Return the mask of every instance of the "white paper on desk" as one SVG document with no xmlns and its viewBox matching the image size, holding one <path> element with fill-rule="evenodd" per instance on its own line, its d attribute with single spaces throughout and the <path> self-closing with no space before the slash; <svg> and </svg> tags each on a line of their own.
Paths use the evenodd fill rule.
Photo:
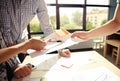
<svg viewBox="0 0 120 81">
<path fill-rule="evenodd" d="M 24 77 L 22 81 L 40 81 L 40 78 L 30 78 L 30 75 L 29 75 L 25 77 Z"/>
<path fill-rule="evenodd" d="M 88 70 L 81 72 L 76 73 L 74 77 L 73 76 L 73 81 L 81 81 L 81 77 L 82 79 L 82 81 L 120 81 L 120 77 L 119 77 L 111 71 L 105 67 L 100 67 L 96 68 L 93 69 L 89 70 Z"/>
</svg>

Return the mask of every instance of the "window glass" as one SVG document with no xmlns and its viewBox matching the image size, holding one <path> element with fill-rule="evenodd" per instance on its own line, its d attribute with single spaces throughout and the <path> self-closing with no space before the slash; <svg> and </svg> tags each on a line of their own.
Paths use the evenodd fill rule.
<svg viewBox="0 0 120 81">
<path fill-rule="evenodd" d="M 50 3 L 56 3 L 56 0 L 45 0 L 45 1 L 47 4 Z"/>
<path fill-rule="evenodd" d="M 101 7 L 103 8 L 99 7 L 87 7 L 87 15 L 86 22 L 87 20 L 86 25 L 87 23 L 86 28 L 88 30 L 89 30 L 93 28 L 98 27 L 107 22 L 108 18 L 108 8 L 105 8 Z"/>
<path fill-rule="evenodd" d="M 50 18 L 50 21 L 53 28 L 53 29 L 56 29 L 56 27 L 59 27 L 59 23 L 60 23 L 60 27 L 64 27 L 65 29 L 68 29 L 68 30 L 77 30 L 78 28 L 80 30 L 86 29 L 86 30 L 90 30 L 96 27 L 99 27 L 103 24 L 108 20 L 108 9 L 109 9 L 109 7 L 104 7 L 103 5 L 109 5 L 109 2 L 110 0 L 45 0 L 46 4 L 49 4 L 47 5 L 48 13 Z M 41 31 L 41 26 L 39 20 L 38 20 L 37 16 L 34 17 L 34 19 L 32 19 L 32 21 L 30 22 L 30 32 L 43 32 Z M 85 5 L 86 6 L 86 13 L 85 14 L 86 14 L 86 17 L 83 18 L 83 10 L 85 10 L 85 7 L 78 7 L 77 5 L 76 6 L 74 6 L 75 4 L 82 4 L 83 5 L 85 4 L 85 1 L 86 1 L 87 5 Z M 85 25 L 84 25 L 84 28 L 83 28 L 83 20 L 86 20 L 86 23 L 84 23 L 84 24 L 86 24 L 86 28 L 85 28 Z M 56 13 L 56 8 L 59 9 L 59 15 Z M 61 22 L 58 22 L 58 24 L 56 24 L 56 18 L 58 18 L 57 20 Z M 59 6 L 59 4 L 64 4 L 65 7 L 62 6 Z M 56 1 L 58 1 L 58 5 L 56 4 Z M 70 6 L 66 4 L 71 4 Z M 101 7 L 99 7 L 97 5 L 101 6 Z M 52 6 L 51 4 L 53 4 Z M 56 7 L 57 5 L 58 7 Z M 59 16 L 59 18 L 57 16 Z M 58 20 L 58 19 L 60 19 L 60 20 Z M 90 5 L 88 6 L 88 5 Z M 85 18 L 87 18 L 85 19 Z M 93 6 L 92 6 L 93 5 Z M 96 5 L 96 6 L 95 5 Z M 73 6 L 73 7 L 72 6 Z M 57 16 L 56 15 L 57 15 Z M 85 21 L 84 22 L 85 22 Z M 34 35 L 33 36 L 34 36 Z"/>
<path fill-rule="evenodd" d="M 51 24 L 54 30 L 55 28 L 56 30 L 56 7 L 54 6 L 48 6 L 47 9 L 48 7 L 48 12 L 50 19 Z"/>
<path fill-rule="evenodd" d="M 31 37 L 38 38 L 44 38 L 46 36 L 43 34 L 31 34 Z"/>
<path fill-rule="evenodd" d="M 87 4 L 91 4 L 100 5 L 108 5 L 109 4 L 109 0 L 87 0 Z"/>
<path fill-rule="evenodd" d="M 86 0 L 58 0 L 58 3 L 63 4 L 84 4 L 84 1 Z"/>
<path fill-rule="evenodd" d="M 30 31 L 33 32 L 41 32 L 42 30 L 41 31 L 41 26 L 39 21 L 37 15 L 31 20 L 30 25 Z M 55 7 L 47 6 L 48 10 L 48 12 L 50 19 L 51 24 L 54 29 L 56 28 L 56 12 Z"/>
<path fill-rule="evenodd" d="M 83 20 L 82 22 L 83 16 L 83 8 L 75 8 L 67 7 L 69 8 L 64 7 L 66 8 L 60 8 L 60 27 L 63 27 L 67 29 L 82 29 L 83 26 L 82 25 Z"/>
<path fill-rule="evenodd" d="M 31 20 L 30 25 L 30 32 L 41 32 L 41 31 L 40 23 L 37 17 L 37 15 Z"/>
</svg>

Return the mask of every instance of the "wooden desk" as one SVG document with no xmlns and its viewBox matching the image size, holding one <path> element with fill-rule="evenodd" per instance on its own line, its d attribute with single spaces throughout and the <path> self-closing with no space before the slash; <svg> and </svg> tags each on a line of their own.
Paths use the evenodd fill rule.
<svg viewBox="0 0 120 81">
<path fill-rule="evenodd" d="M 118 55 L 116 58 L 116 64 L 115 62 L 116 66 L 119 62 L 120 60 L 120 40 L 106 40 L 105 43 L 104 52 L 104 56 L 105 58 L 107 54 L 112 53 L 112 48 L 115 47 L 116 47 L 118 52 L 117 51 Z"/>
<path fill-rule="evenodd" d="M 73 52 L 71 53 L 71 58 L 75 61 L 73 62 L 73 66 L 71 66 L 70 68 L 65 68 L 63 67 L 63 69 L 67 69 L 67 71 L 66 72 L 70 70 L 70 71 L 86 71 L 87 70 L 93 69 L 98 67 L 102 67 L 103 66 L 106 67 L 109 70 L 112 71 L 113 73 L 120 77 L 120 70 L 115 66 L 107 60 L 104 57 L 99 54 L 96 51 Z M 28 61 L 32 63 L 34 63 L 35 60 L 35 58 L 37 59 L 40 58 L 41 59 L 42 57 L 39 57 L 37 58 L 35 57 L 35 58 L 31 58 L 28 56 L 28 57 L 27 56 L 24 62 L 28 62 Z M 53 63 L 53 65 L 59 64 L 59 60 L 61 60 L 62 58 L 59 58 L 58 54 L 51 54 L 51 55 L 49 54 L 49 55 L 45 55 L 49 57 L 49 56 L 55 55 L 54 58 L 58 58 L 58 60 L 56 59 L 56 62 L 55 62 L 56 64 Z M 51 78 L 53 78 L 53 79 L 57 77 L 58 78 L 62 77 L 61 75 L 60 77 L 57 77 L 58 74 L 60 74 L 62 72 L 62 70 L 59 70 L 60 68 L 58 67 L 53 72 L 57 72 L 56 76 L 54 76 L 54 78 L 53 78 L 53 76 L 51 75 Z M 91 63 L 89 63 L 87 64 L 85 63 L 85 60 L 90 61 Z M 14 81 L 22 81 L 22 79 L 19 80 L 16 80 L 14 79 Z M 66 59 L 66 61 L 70 59 Z M 34 80 L 30 80 L 30 81 L 34 81 Z M 91 61 L 93 61 L 92 63 Z M 54 81 L 54 80 L 51 80 Z M 40 81 L 38 80 L 38 81 Z M 53 58 L 53 57 L 52 58 Z M 42 61 L 42 60 L 41 60 Z M 37 61 L 38 62 L 38 61 Z M 64 62 L 65 62 L 65 61 Z M 57 63 L 56 62 L 57 62 Z M 59 73 L 60 72 L 60 73 Z M 58 81 L 58 80 L 57 81 Z"/>
</svg>

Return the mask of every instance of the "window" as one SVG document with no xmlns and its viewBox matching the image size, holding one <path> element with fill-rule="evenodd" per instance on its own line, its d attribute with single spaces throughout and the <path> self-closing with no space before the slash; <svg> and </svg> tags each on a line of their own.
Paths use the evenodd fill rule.
<svg viewBox="0 0 120 81">
<path fill-rule="evenodd" d="M 46 4 L 47 4 L 48 12 L 48 13 L 50 17 L 51 23 L 54 29 L 59 29 L 60 27 L 64 27 L 66 29 L 71 32 L 78 30 L 83 30 L 85 31 L 90 30 L 96 27 L 98 27 L 105 23 L 108 19 L 108 13 L 110 5 L 110 0 L 45 0 Z M 35 17 L 36 18 L 32 20 L 30 24 L 30 33 L 32 33 L 36 34 L 35 32 L 39 32 L 37 34 L 43 34 L 40 28 L 40 23 L 37 22 L 37 18 Z"/>
<path fill-rule="evenodd" d="M 60 27 L 63 27 L 69 30 L 78 29 L 82 29 L 83 25 L 82 20 L 83 22 L 83 9 L 81 8 L 73 8 L 69 7 L 63 8 L 64 7 L 60 8 Z"/>
</svg>

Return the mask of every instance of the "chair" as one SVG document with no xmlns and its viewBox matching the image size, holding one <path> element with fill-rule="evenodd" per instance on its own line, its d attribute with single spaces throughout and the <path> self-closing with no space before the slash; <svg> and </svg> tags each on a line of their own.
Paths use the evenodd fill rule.
<svg viewBox="0 0 120 81">
<path fill-rule="evenodd" d="M 112 59 L 115 55 L 116 59 L 116 61 L 115 65 L 118 65 L 119 63 L 120 58 L 119 55 L 120 54 L 118 50 L 120 49 L 120 48 L 114 47 L 113 46 L 112 53 Z"/>
<path fill-rule="evenodd" d="M 108 53 L 108 52 L 112 50 L 112 57 L 115 56 L 116 56 L 116 60 L 115 65 L 119 64 L 120 60 L 120 41 L 119 40 L 111 39 L 112 40 L 108 39 L 110 40 L 106 40 L 104 50 L 104 57 L 106 57 Z"/>
<path fill-rule="evenodd" d="M 94 39 L 93 40 L 93 48 L 96 49 L 100 49 L 104 47 L 105 43 L 103 42 L 107 39 L 106 38 L 105 36 L 101 37 L 98 37 Z"/>
</svg>

